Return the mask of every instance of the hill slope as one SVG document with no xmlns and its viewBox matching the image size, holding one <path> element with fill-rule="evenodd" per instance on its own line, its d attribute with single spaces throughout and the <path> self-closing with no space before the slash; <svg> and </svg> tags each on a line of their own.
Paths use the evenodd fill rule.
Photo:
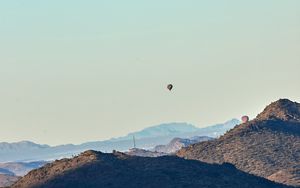
<svg viewBox="0 0 300 188">
<path fill-rule="evenodd" d="M 234 164 L 237 168 L 250 173 L 267 178 L 271 180 L 296 186 L 300 186 L 300 104 L 284 99 L 282 99 L 267 106 L 264 111 L 251 121 L 237 126 L 218 139 L 211 141 L 199 143 L 188 147 L 178 151 L 177 155 L 189 159 L 194 159 L 211 163 L 221 163 L 226 162 Z"/>
<path fill-rule="evenodd" d="M 11 187 L 14 188 L 52 188 L 56 187 L 73 188 L 83 188 L 87 187 L 91 188 L 98 187 L 146 187 L 162 187 L 166 188 L 171 187 L 214 187 L 231 188 L 240 187 L 249 188 L 254 186 L 257 188 L 267 188 L 286 187 L 252 175 L 247 174 L 238 170 L 231 165 L 227 164 L 221 165 L 206 164 L 198 161 L 186 160 L 173 156 L 169 156 L 153 158 L 128 156 L 123 153 L 116 152 L 112 154 L 106 154 L 99 152 L 91 151 L 87 151 L 72 159 L 64 159 L 48 164 L 41 168 L 32 171 Z"/>
</svg>

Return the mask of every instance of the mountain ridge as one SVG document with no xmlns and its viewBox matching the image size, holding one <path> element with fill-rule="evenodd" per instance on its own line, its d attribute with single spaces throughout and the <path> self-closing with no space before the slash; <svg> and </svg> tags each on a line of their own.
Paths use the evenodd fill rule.
<svg viewBox="0 0 300 188">
<path fill-rule="evenodd" d="M 249 173 L 257 175 L 262 177 L 269 178 L 273 181 L 295 186 L 300 186 L 300 122 L 297 118 L 300 113 L 299 109 L 300 104 L 285 99 L 281 99 L 270 104 L 254 119 L 248 122 L 238 125 L 219 138 L 215 140 L 198 143 L 182 149 L 177 152 L 177 155 L 189 159 L 194 159 L 210 163 L 218 163 L 220 164 L 226 162 L 233 164 L 239 169 Z M 292 179 L 288 178 L 290 177 L 295 177 Z M 277 179 L 276 177 L 281 177 Z"/>
<path fill-rule="evenodd" d="M 111 140 L 129 139 L 133 139 L 132 138 L 134 135 L 136 139 L 151 137 L 166 136 L 167 136 L 175 134 L 182 133 L 194 132 L 198 130 L 199 130 L 199 128 L 191 124 L 183 122 L 175 122 L 171 123 L 165 123 L 148 127 L 143 129 L 142 130 L 130 133 L 125 136 L 116 138 L 112 138 Z"/>
<path fill-rule="evenodd" d="M 187 160 L 173 156 L 155 157 L 157 158 L 130 156 L 120 152 L 104 153 L 93 151 L 87 151 L 71 159 L 62 159 L 46 165 L 39 169 L 32 171 L 14 184 L 11 188 L 41 188 L 62 187 L 67 188 L 92 187 L 130 187 L 134 188 L 141 187 L 164 187 L 168 188 L 175 187 L 218 187 L 227 188 L 238 187 L 242 184 L 244 188 L 252 188 L 254 184 L 258 188 L 282 188 L 287 187 L 237 170 L 233 165 L 225 164 L 220 165 L 203 163 L 198 161 Z"/>
</svg>

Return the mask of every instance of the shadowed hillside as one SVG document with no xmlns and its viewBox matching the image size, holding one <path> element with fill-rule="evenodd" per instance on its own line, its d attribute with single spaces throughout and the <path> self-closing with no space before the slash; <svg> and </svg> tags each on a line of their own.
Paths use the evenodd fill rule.
<svg viewBox="0 0 300 188">
<path fill-rule="evenodd" d="M 234 164 L 237 168 L 250 173 L 267 178 L 273 181 L 284 183 L 289 185 L 300 186 L 300 104 L 286 99 L 281 99 L 267 106 L 264 111 L 253 120 L 237 126 L 218 139 L 211 141 L 204 142 L 192 145 L 179 151 L 176 155 L 189 159 L 194 159 L 211 163 L 222 163 L 226 162 Z"/>
<path fill-rule="evenodd" d="M 58 187 L 71 188 L 115 187 L 162 187 L 166 188 L 171 187 L 190 187 L 217 188 L 215 187 L 230 188 L 240 187 L 249 188 L 266 188 L 287 187 L 269 181 L 262 178 L 247 174 L 238 170 L 233 166 L 228 164 L 218 165 L 208 164 L 197 161 L 190 160 L 186 160 L 173 156 L 169 156 L 153 158 L 129 156 L 123 153 L 115 152 L 112 154 L 106 154 L 99 152 L 91 151 L 87 151 L 74 158 L 61 160 L 48 164 L 41 168 L 32 171 L 16 183 L 12 188 L 54 188 Z"/>
</svg>

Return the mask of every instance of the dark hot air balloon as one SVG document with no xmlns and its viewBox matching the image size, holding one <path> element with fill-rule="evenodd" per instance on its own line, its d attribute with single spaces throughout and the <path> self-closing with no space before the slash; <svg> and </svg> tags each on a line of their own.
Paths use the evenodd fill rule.
<svg viewBox="0 0 300 188">
<path fill-rule="evenodd" d="M 243 123 L 245 123 L 249 121 L 249 117 L 247 116 L 242 116 L 242 118 L 241 119 Z"/>
<path fill-rule="evenodd" d="M 167 88 L 170 92 L 173 88 L 173 85 L 171 84 L 170 83 L 167 87 Z"/>
</svg>

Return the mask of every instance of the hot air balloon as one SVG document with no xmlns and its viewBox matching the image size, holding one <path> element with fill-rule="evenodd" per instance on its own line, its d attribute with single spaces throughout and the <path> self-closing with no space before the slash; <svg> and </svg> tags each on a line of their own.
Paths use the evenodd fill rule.
<svg viewBox="0 0 300 188">
<path fill-rule="evenodd" d="M 244 117 L 243 115 L 241 119 L 243 123 L 245 123 L 249 121 L 249 117 L 245 115 Z"/>
<path fill-rule="evenodd" d="M 170 83 L 167 87 L 167 88 L 170 92 L 173 88 L 173 85 L 171 84 Z"/>
</svg>

